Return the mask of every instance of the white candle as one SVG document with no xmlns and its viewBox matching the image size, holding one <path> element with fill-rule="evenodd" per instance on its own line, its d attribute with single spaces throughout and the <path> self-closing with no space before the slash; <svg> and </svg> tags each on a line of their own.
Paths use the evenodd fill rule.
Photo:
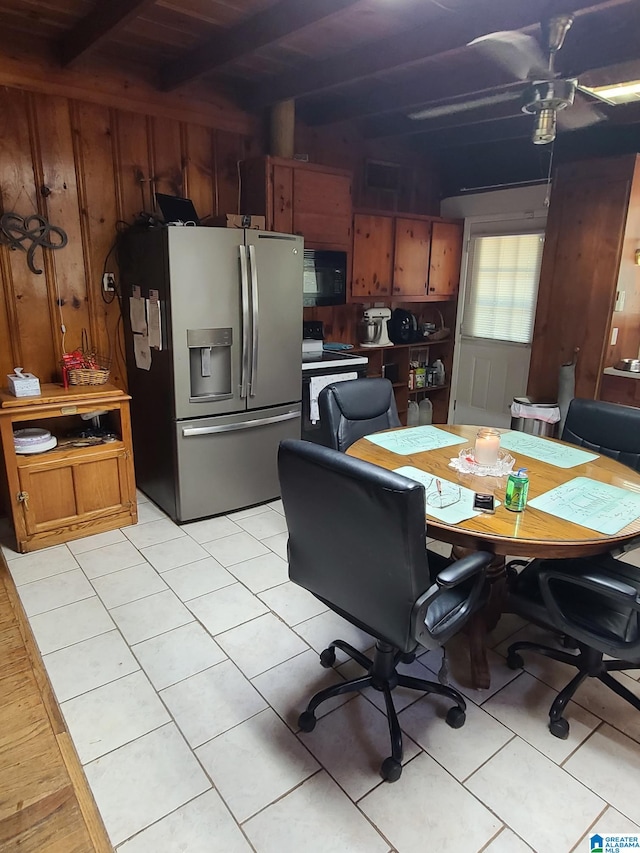
<svg viewBox="0 0 640 853">
<path fill-rule="evenodd" d="M 475 461 L 481 465 L 493 465 L 497 462 L 500 443 L 500 435 L 496 430 L 488 429 L 480 429 L 476 438 L 474 451 Z"/>
</svg>

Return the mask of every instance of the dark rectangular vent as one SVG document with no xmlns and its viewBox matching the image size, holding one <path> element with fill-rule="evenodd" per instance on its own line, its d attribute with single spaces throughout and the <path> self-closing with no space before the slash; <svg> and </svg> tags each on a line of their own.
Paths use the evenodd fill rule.
<svg viewBox="0 0 640 853">
<path fill-rule="evenodd" d="M 400 189 L 401 167 L 399 164 L 370 160 L 366 160 L 365 182 L 366 188 L 371 189 L 385 191 L 391 193 L 398 193 Z"/>
</svg>

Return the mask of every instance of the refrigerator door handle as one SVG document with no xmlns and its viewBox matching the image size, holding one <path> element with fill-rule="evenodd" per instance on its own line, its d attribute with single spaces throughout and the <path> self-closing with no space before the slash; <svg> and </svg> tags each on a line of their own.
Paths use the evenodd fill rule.
<svg viewBox="0 0 640 853">
<path fill-rule="evenodd" d="M 247 397 L 247 388 L 249 365 L 249 350 L 250 346 L 249 329 L 250 322 L 249 311 L 249 291 L 248 262 L 246 248 L 243 244 L 238 247 L 239 253 L 241 280 L 241 299 L 242 321 L 242 352 L 241 363 L 240 396 L 243 399 Z"/>
<path fill-rule="evenodd" d="M 299 418 L 301 417 L 301 411 L 297 411 L 275 416 L 263 418 L 232 424 L 204 427 L 189 427 L 183 428 L 182 433 L 184 437 L 198 436 L 222 433 L 253 428 Z"/>
<path fill-rule="evenodd" d="M 256 394 L 258 359 L 259 327 L 258 277 L 256 256 L 254 244 L 248 246 L 251 283 L 252 323 L 252 339 L 251 368 L 249 384 L 249 394 L 252 398 Z"/>
</svg>

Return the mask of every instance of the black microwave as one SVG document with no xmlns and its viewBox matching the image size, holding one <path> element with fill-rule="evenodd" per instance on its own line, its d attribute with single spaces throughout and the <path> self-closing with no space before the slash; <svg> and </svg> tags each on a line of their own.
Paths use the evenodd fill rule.
<svg viewBox="0 0 640 853">
<path fill-rule="evenodd" d="M 305 249 L 304 255 L 303 306 L 326 306 L 346 303 L 347 253 L 338 251 L 314 250 Z"/>
</svg>

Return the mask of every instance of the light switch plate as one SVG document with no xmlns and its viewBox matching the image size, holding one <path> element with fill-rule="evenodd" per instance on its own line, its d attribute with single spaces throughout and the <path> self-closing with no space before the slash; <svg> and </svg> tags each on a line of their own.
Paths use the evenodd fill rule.
<svg viewBox="0 0 640 853">
<path fill-rule="evenodd" d="M 611 346 L 613 346 L 617 343 L 618 333 L 618 329 L 619 328 L 615 327 L 612 329 L 611 340 Z"/>
</svg>

